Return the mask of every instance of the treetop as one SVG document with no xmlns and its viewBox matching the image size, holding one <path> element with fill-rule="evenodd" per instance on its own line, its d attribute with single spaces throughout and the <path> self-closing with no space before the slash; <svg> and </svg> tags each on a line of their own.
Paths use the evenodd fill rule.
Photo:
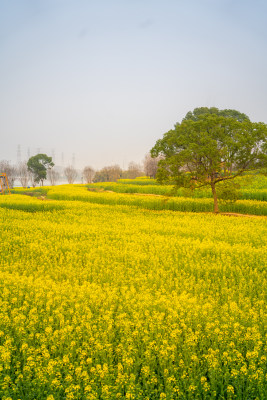
<svg viewBox="0 0 267 400">
<path fill-rule="evenodd" d="M 247 115 L 236 110 L 230 109 L 219 110 L 218 108 L 214 107 L 209 108 L 207 107 L 201 107 L 193 109 L 195 110 L 191 111 L 188 112 L 183 120 L 191 120 L 196 121 L 203 118 L 203 115 L 208 114 L 220 116 L 227 118 L 232 118 L 240 122 L 242 122 L 246 120 L 250 120 L 248 116 Z"/>
</svg>

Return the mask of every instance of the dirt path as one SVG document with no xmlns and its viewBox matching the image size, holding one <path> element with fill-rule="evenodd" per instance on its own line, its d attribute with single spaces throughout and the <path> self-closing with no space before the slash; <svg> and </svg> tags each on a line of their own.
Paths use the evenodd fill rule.
<svg viewBox="0 0 267 400">
<path fill-rule="evenodd" d="M 259 215 L 246 214 L 232 213 L 223 212 L 219 213 L 219 215 L 232 216 L 236 217 L 240 217 L 257 218 L 267 218 L 266 216 L 262 215 L 263 216 Z"/>
</svg>

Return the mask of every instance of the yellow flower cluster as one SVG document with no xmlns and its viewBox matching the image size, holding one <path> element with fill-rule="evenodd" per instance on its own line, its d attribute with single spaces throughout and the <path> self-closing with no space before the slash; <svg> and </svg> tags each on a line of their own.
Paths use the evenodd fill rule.
<svg viewBox="0 0 267 400">
<path fill-rule="evenodd" d="M 70 187 L 50 189 L 52 193 L 66 194 L 66 200 L 42 200 L 20 195 L 2 196 L 0 200 L 1 267 L 0 272 L 0 398 L 4 400 L 33 399 L 57 400 L 162 399 L 267 399 L 266 327 L 267 323 L 266 300 L 267 285 L 266 266 L 266 219 L 262 217 L 254 218 L 237 218 L 217 215 L 148 210 L 128 205 L 94 204 L 89 202 L 68 200 L 70 193 L 79 200 L 84 187 Z M 100 193 L 102 197 L 114 194 Z"/>
<path fill-rule="evenodd" d="M 186 193 L 192 197 L 197 198 L 211 198 L 212 196 L 211 188 L 208 186 L 196 189 L 194 192 L 181 188 L 174 190 L 173 185 L 160 185 L 156 180 L 152 179 L 137 178 L 135 179 L 120 179 L 116 182 L 101 182 L 87 185 L 92 189 L 97 189 L 101 188 L 105 190 L 109 190 L 120 193 L 137 193 L 148 194 L 167 195 L 182 196 Z M 267 178 L 264 174 L 252 175 L 248 174 L 235 179 L 235 183 L 240 186 L 240 191 L 239 195 L 241 199 L 267 201 Z"/>
<path fill-rule="evenodd" d="M 48 190 L 48 198 L 56 200 L 75 200 L 98 204 L 121 205 L 140 207 L 153 210 L 167 210 L 187 212 L 209 212 L 213 211 L 213 199 L 207 198 L 169 197 L 165 196 L 138 194 L 132 194 L 91 191 L 96 189 L 97 187 L 87 189 L 85 186 L 81 185 L 61 185 L 63 186 L 46 189 Z M 267 215 L 267 202 L 263 201 L 249 200 L 240 200 L 232 204 L 220 204 L 220 210 L 224 212 L 234 212 L 246 214 Z"/>
</svg>

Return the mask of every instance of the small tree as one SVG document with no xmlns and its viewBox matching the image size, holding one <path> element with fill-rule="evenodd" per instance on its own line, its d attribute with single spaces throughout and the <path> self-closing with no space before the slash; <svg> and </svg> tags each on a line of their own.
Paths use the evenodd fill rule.
<svg viewBox="0 0 267 400">
<path fill-rule="evenodd" d="M 215 108 L 211 109 L 201 108 L 187 114 L 186 118 L 180 123 L 176 124 L 174 129 L 164 134 L 163 139 L 158 140 L 150 152 L 153 157 L 161 156 L 165 157 L 159 163 L 157 177 L 162 183 L 171 182 L 176 186 L 194 189 L 207 185 L 211 187 L 214 201 L 214 212 L 219 212 L 216 186 L 218 182 L 228 182 L 247 171 L 266 167 L 266 143 L 267 125 L 263 123 L 252 123 L 246 115 L 234 110 L 219 110 Z"/>
<path fill-rule="evenodd" d="M 69 166 L 65 168 L 64 171 L 65 176 L 69 184 L 73 184 L 77 176 L 77 171 L 73 166 Z"/>
<path fill-rule="evenodd" d="M 144 166 L 144 171 L 145 175 L 151 178 L 155 178 L 158 168 L 158 164 L 160 160 L 163 157 L 157 156 L 159 157 L 151 157 L 151 155 L 147 153 L 143 162 Z"/>
<path fill-rule="evenodd" d="M 115 165 L 111 166 L 108 166 L 103 168 L 95 173 L 94 182 L 114 182 L 118 179 L 122 177 L 122 171 L 119 165 Z"/>
<path fill-rule="evenodd" d="M 53 167 L 48 170 L 48 177 L 50 181 L 50 183 L 53 187 L 56 184 L 59 179 L 60 175 L 58 171 Z"/>
<path fill-rule="evenodd" d="M 86 166 L 83 171 L 83 176 L 85 180 L 86 183 L 92 183 L 93 181 L 93 179 L 95 175 L 95 171 L 92 167 L 88 166 Z"/>
<path fill-rule="evenodd" d="M 33 176 L 33 180 L 37 185 L 40 181 L 43 187 L 43 182 L 47 177 L 47 170 L 53 167 L 55 165 L 52 161 L 52 157 L 50 157 L 45 154 L 37 154 L 29 159 L 27 163 L 27 165 L 28 169 Z"/>
<path fill-rule="evenodd" d="M 20 182 L 22 186 L 22 187 L 26 188 L 28 185 L 28 184 L 30 177 L 29 171 L 26 162 L 20 162 L 17 168 L 18 176 Z"/>
<path fill-rule="evenodd" d="M 129 179 L 134 179 L 143 175 L 143 173 L 142 169 L 140 165 L 134 162 L 130 162 L 128 168 L 127 175 Z"/>
<path fill-rule="evenodd" d="M 28 171 L 29 175 L 29 180 L 32 187 L 35 188 L 36 184 L 34 177 L 34 174 L 30 171 Z"/>
</svg>

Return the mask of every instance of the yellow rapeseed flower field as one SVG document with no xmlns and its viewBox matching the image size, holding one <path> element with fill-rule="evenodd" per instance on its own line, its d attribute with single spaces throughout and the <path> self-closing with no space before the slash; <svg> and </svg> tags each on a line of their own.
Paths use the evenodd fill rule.
<svg viewBox="0 0 267 400">
<path fill-rule="evenodd" d="M 266 217 L 233 217 L 204 213 L 187 213 L 168 210 L 154 210 L 137 207 L 133 204 L 112 204 L 109 196 L 128 196 L 121 194 L 99 193 L 88 194 L 102 197 L 102 204 L 82 199 L 82 186 L 49 188 L 48 196 L 59 200 L 43 200 L 17 194 L 0 197 L 1 257 L 0 282 L 0 398 L 4 400 L 51 400 L 168 399 L 256 399 L 263 400 L 267 398 L 267 313 L 266 300 L 267 286 L 266 263 Z"/>
</svg>

